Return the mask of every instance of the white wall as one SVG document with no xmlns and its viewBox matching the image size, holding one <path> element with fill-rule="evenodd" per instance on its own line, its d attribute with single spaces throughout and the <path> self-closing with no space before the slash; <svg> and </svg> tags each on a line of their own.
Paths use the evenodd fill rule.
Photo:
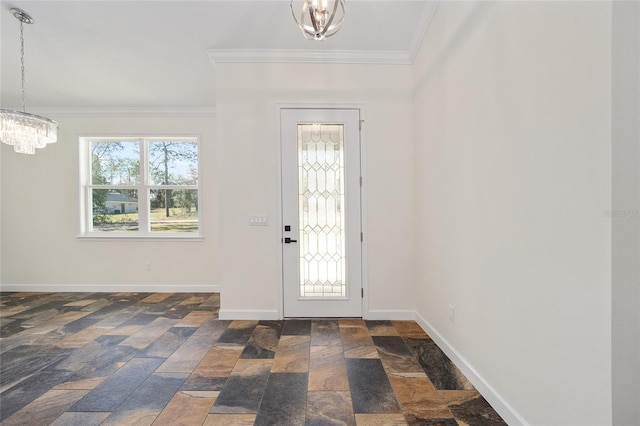
<svg viewBox="0 0 640 426">
<path fill-rule="evenodd" d="M 612 350 L 613 372 L 613 424 L 618 425 L 640 425 L 640 231 L 640 2 L 630 2 L 613 2 L 612 78 L 613 92 L 612 118 L 613 134 L 613 214 L 611 218 L 613 234 Z"/>
<path fill-rule="evenodd" d="M 2 249 L 2 232 L 3 228 L 2 215 L 2 195 L 3 191 L 2 190 L 3 174 L 2 159 L 3 155 L 2 154 L 3 151 L 0 147 L 0 287 L 2 284 L 2 255 L 1 257 Z"/>
<path fill-rule="evenodd" d="M 145 290 L 154 291 L 213 291 L 219 282 L 217 197 L 215 182 L 216 151 L 215 146 L 215 117 L 79 117 L 62 116 L 54 117 L 60 124 L 58 142 L 39 151 L 34 156 L 15 154 L 10 146 L 2 144 L 2 289 L 20 290 L 83 291 Z M 79 229 L 78 135 L 175 134 L 200 134 L 202 145 L 201 156 L 202 202 L 204 240 L 196 242 L 114 240 L 102 241 L 78 239 Z M 146 261 L 152 261 L 152 271 L 146 271 Z"/>
<path fill-rule="evenodd" d="M 366 131 L 365 210 L 367 215 L 365 243 L 369 266 L 366 293 L 369 311 L 365 315 L 408 315 L 414 307 L 411 290 L 412 250 L 411 240 L 412 182 L 411 74 L 409 66 L 327 65 L 311 64 L 222 64 L 216 66 L 219 155 L 218 176 L 220 211 L 221 318 L 275 318 L 279 315 L 280 261 L 279 149 L 277 103 L 300 103 L 363 104 L 365 109 Z M 249 215 L 268 215 L 269 227 L 249 227 L 248 222 Z"/>
<path fill-rule="evenodd" d="M 473 379 L 511 424 L 553 425 L 603 425 L 611 422 L 611 222 L 604 211 L 611 208 L 611 6 L 608 2 L 440 2 L 414 67 L 415 96 L 414 100 L 417 238 L 416 280 L 419 318 Z M 454 322 L 448 320 L 448 305 L 455 306 Z"/>
</svg>

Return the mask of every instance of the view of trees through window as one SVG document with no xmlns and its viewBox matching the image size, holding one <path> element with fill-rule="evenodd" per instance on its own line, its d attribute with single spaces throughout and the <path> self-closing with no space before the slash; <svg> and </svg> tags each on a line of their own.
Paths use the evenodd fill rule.
<svg viewBox="0 0 640 426">
<path fill-rule="evenodd" d="M 92 230 L 99 232 L 197 232 L 199 228 L 198 211 L 198 142 L 193 138 L 169 139 L 120 139 L 116 140 L 95 138 L 90 141 L 89 149 L 90 157 L 90 192 L 92 211 Z"/>
</svg>

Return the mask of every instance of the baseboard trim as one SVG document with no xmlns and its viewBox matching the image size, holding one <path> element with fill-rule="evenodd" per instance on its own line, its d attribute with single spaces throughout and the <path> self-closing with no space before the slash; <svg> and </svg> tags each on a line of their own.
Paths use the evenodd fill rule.
<svg viewBox="0 0 640 426">
<path fill-rule="evenodd" d="M 221 309 L 219 312 L 219 319 L 224 320 L 276 320 L 280 319 L 279 314 L 277 310 L 245 310 Z"/>
<path fill-rule="evenodd" d="M 365 313 L 364 319 L 371 320 L 414 320 L 415 318 L 416 312 L 412 310 L 370 310 Z"/>
<path fill-rule="evenodd" d="M 452 361 L 490 404 L 509 425 L 528 425 L 528 423 L 482 376 L 430 323 L 423 318 L 419 313 L 415 312 L 415 320 L 433 340 L 437 345 Z"/>
<path fill-rule="evenodd" d="M 221 289 L 221 285 L 199 284 L 195 285 L 191 284 L 0 284 L 0 291 L 7 292 L 77 292 L 100 293 L 128 292 L 149 293 L 219 293 Z"/>
</svg>

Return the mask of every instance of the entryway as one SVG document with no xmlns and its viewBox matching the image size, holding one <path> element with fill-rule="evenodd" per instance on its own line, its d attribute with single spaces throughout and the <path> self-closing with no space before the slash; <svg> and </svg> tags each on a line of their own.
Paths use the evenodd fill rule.
<svg viewBox="0 0 640 426">
<path fill-rule="evenodd" d="M 281 114 L 282 216 L 283 220 L 282 239 L 284 317 L 362 317 L 362 267 L 360 110 L 356 109 L 296 109 L 282 108 Z"/>
</svg>

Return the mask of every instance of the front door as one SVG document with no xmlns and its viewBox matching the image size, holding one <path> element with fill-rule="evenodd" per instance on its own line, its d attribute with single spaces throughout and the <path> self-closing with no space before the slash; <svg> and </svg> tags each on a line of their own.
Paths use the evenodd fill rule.
<svg viewBox="0 0 640 426">
<path fill-rule="evenodd" d="M 281 120 L 283 228 L 282 233 L 284 317 L 362 317 L 362 276 L 360 138 L 360 115 L 358 109 L 281 109 Z"/>
</svg>

